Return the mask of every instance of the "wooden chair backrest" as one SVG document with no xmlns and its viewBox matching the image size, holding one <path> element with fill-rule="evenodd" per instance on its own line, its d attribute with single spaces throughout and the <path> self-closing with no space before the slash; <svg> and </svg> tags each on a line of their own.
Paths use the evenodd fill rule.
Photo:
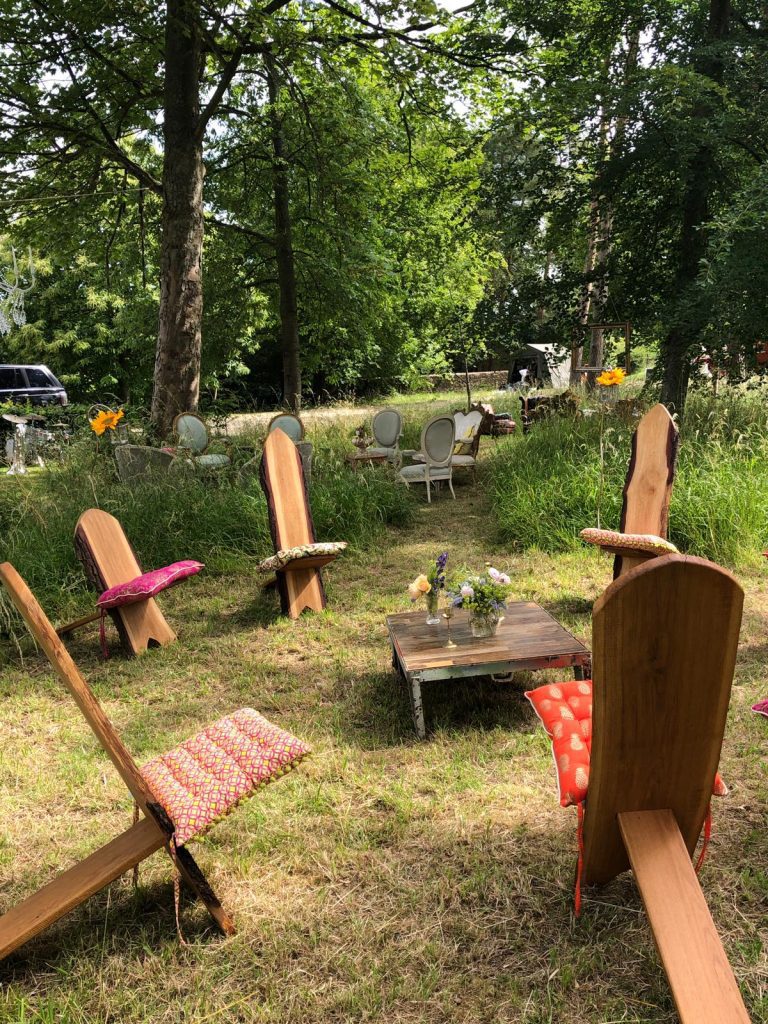
<svg viewBox="0 0 768 1024">
<path fill-rule="evenodd" d="M 643 416 L 632 438 L 631 455 L 624 489 L 620 529 L 623 533 L 644 534 L 648 533 L 665 538 L 667 534 L 669 505 L 674 477 L 679 436 L 677 428 L 665 406 L 658 403 Z"/>
<path fill-rule="evenodd" d="M 55 671 L 72 696 L 89 725 L 139 805 L 145 810 L 154 800 L 137 766 L 62 642 L 34 596 L 13 566 L 7 562 L 0 565 L 0 579 L 15 606 L 25 621 L 34 639 L 44 651 Z"/>
<path fill-rule="evenodd" d="M 704 821 L 719 761 L 734 670 L 743 601 L 743 589 L 729 572 L 703 559 L 679 555 L 669 555 L 647 561 L 614 581 L 595 603 L 593 614 L 593 729 L 588 797 L 584 827 L 584 884 L 604 883 L 630 866 L 616 820 L 619 812 L 670 809 L 674 814 L 689 852 L 693 852 Z"/>
<path fill-rule="evenodd" d="M 300 456 L 296 445 L 281 429 L 275 429 L 266 437 L 262 456 L 261 479 L 268 501 L 271 527 L 276 551 L 316 542 Z"/>
<path fill-rule="evenodd" d="M 95 562 L 95 566 L 85 567 L 89 577 L 95 571 L 99 578 L 90 580 L 94 586 L 107 589 L 134 579 L 142 574 L 142 570 L 120 523 L 115 517 L 100 509 L 87 509 L 79 518 L 75 532 L 76 540 L 79 535 L 85 540 L 86 546 Z"/>
</svg>

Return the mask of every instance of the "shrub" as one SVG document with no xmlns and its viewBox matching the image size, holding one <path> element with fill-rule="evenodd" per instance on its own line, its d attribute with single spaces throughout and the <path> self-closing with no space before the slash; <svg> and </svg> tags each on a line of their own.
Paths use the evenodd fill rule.
<svg viewBox="0 0 768 1024">
<path fill-rule="evenodd" d="M 600 460 L 600 417 L 554 418 L 538 423 L 531 432 L 498 449 L 490 464 L 492 502 L 503 541 L 523 548 L 537 547 L 550 552 L 578 547 L 581 528 L 597 524 L 599 505 L 601 526 L 618 529 L 633 426 L 608 415 L 604 421 L 604 462 L 602 495 Z M 755 562 L 768 537 L 768 413 L 759 395 L 726 391 L 721 397 L 692 395 L 687 409 L 670 512 L 670 539 L 681 549 L 732 566 Z"/>
</svg>

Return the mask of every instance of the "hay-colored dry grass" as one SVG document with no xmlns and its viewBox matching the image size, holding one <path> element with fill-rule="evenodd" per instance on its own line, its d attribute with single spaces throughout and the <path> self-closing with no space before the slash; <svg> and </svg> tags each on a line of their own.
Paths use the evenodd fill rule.
<svg viewBox="0 0 768 1024">
<path fill-rule="evenodd" d="M 537 600 L 588 641 L 590 603 L 609 580 L 611 563 L 596 552 L 509 555 L 496 547 L 482 483 L 418 508 L 412 527 L 386 532 L 375 550 L 341 559 L 327 575 L 329 611 L 294 623 L 278 618 L 275 594 L 262 594 L 250 570 L 224 578 L 197 578 L 161 601 L 180 642 L 133 661 L 100 661 L 95 633 L 82 633 L 71 650 L 140 763 L 236 706 L 251 705 L 312 743 L 316 754 L 300 770 L 246 803 L 196 847 L 196 855 L 239 924 L 238 936 L 222 940 L 199 905 L 183 905 L 184 948 L 175 935 L 170 864 L 160 853 L 144 864 L 138 894 L 126 878 L 81 907 L 0 966 L 0 1022 L 25 1022 L 255 1022 L 315 1024 L 348 1021 L 564 1024 L 675 1021 L 675 1013 L 631 876 L 625 876 L 588 901 L 580 923 L 571 916 L 576 821 L 557 805 L 548 745 L 522 695 L 526 677 L 506 686 L 487 681 L 424 688 L 434 732 L 427 744 L 414 739 L 405 694 L 390 671 L 384 616 L 407 605 L 404 586 L 428 559 L 447 546 L 454 564 L 492 561 L 513 573 L 518 597 Z M 73 704 L 32 649 L 4 664 L 0 689 L 0 910 L 10 906 L 127 825 L 132 811 L 127 794 Z M 715 807 L 715 838 L 701 880 L 754 1021 L 768 1021 L 768 798 L 766 721 L 749 713 L 749 704 L 768 694 L 768 573 L 746 577 L 747 607 L 722 766 L 732 794 Z"/>
</svg>

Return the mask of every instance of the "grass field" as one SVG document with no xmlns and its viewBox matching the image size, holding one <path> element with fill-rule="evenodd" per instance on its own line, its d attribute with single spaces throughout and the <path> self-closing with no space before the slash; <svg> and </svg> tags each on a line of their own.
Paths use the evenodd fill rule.
<svg viewBox="0 0 768 1024">
<path fill-rule="evenodd" d="M 275 594 L 261 592 L 251 557 L 196 578 L 161 598 L 180 642 L 135 660 L 100 661 L 96 632 L 79 634 L 70 649 L 140 764 L 237 706 L 250 705 L 311 743 L 315 753 L 299 770 L 250 800 L 194 847 L 195 854 L 240 928 L 235 938 L 222 939 L 198 904 L 182 905 L 183 947 L 176 938 L 170 863 L 161 853 L 144 863 L 137 893 L 126 876 L 0 965 L 0 1023 L 320 1022 L 596 1024 L 677 1020 L 631 875 L 588 897 L 580 922 L 571 915 L 576 814 L 558 807 L 548 743 L 521 693 L 532 677 L 424 687 L 433 736 L 422 744 L 413 735 L 406 696 L 390 670 L 384 615 L 410 607 L 404 587 L 444 547 L 454 565 L 492 562 L 512 575 L 516 598 L 538 601 L 588 643 L 590 605 L 610 579 L 611 561 L 593 550 L 517 550 L 500 535 L 489 497 L 494 444 L 485 440 L 479 486 L 459 485 L 455 503 L 445 493 L 429 508 L 417 492 L 408 495 L 409 518 L 373 532 L 327 572 L 329 610 L 293 623 L 279 618 Z M 130 824 L 131 800 L 71 701 L 30 645 L 5 648 L 0 668 L 0 910 L 6 909 Z M 715 834 L 701 882 L 754 1022 L 768 1022 L 768 727 L 748 706 L 768 693 L 768 572 L 755 564 L 739 571 L 748 599 L 721 768 L 732 792 L 714 807 Z M 75 588 L 72 597 L 86 611 L 92 598 Z"/>
</svg>

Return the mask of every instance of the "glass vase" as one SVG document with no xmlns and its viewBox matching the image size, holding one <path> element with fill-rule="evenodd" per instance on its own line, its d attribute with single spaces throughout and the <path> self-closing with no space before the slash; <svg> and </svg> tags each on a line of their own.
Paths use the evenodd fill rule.
<svg viewBox="0 0 768 1024">
<path fill-rule="evenodd" d="M 439 599 L 439 592 L 435 587 L 425 595 L 427 608 L 427 613 L 426 624 L 431 625 L 439 625 L 441 621 L 438 611 Z"/>
<path fill-rule="evenodd" d="M 470 608 L 469 620 L 472 636 L 476 638 L 485 638 L 494 636 L 496 634 L 500 619 L 499 614 L 493 611 L 485 613 Z"/>
</svg>

